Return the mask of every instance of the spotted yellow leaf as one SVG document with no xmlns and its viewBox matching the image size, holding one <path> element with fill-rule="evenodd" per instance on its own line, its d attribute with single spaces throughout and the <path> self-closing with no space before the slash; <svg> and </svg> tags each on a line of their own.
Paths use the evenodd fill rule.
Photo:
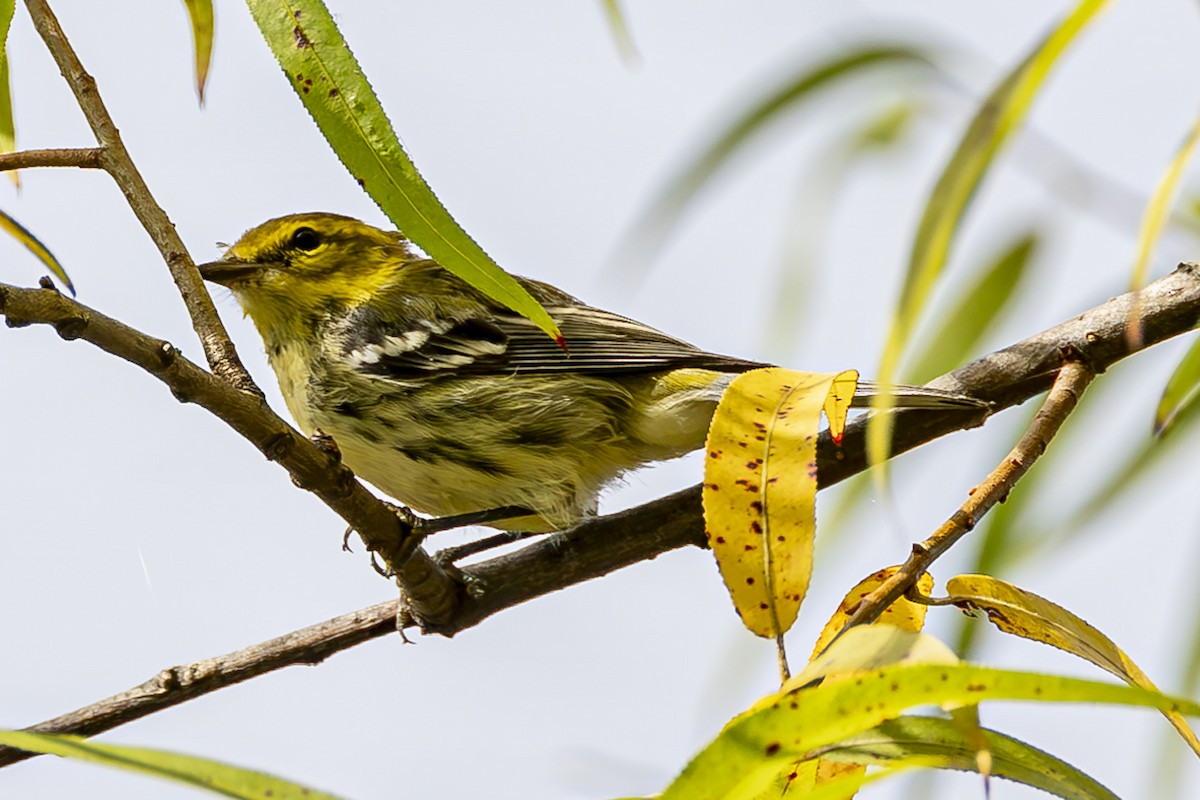
<svg viewBox="0 0 1200 800">
<path fill-rule="evenodd" d="M 1107 636 L 1068 610 L 1046 599 L 1004 581 L 985 575 L 959 575 L 947 582 L 947 591 L 962 608 L 983 610 L 991 623 L 1004 632 L 1050 645 L 1087 660 L 1132 685 L 1156 691 L 1156 687 L 1147 675 Z M 1167 709 L 1163 713 L 1191 748 L 1200 756 L 1200 741 L 1179 712 Z"/>
<path fill-rule="evenodd" d="M 739 374 L 722 397 L 709 430 L 703 496 L 707 537 L 735 606 L 747 628 L 761 637 L 776 638 L 795 622 L 811 576 L 817 482 L 816 447 L 821 411 L 827 412 L 833 437 L 839 438 L 857 377 L 857 373 L 817 374 L 770 368 Z"/>
</svg>

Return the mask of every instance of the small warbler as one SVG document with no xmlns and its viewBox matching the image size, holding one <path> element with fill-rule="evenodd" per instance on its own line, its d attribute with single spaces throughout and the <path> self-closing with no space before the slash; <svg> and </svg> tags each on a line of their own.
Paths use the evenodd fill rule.
<svg viewBox="0 0 1200 800">
<path fill-rule="evenodd" d="M 345 464 L 362 478 L 412 509 L 438 517 L 509 507 L 531 512 L 495 524 L 508 530 L 541 531 L 564 528 L 595 511 L 599 491 L 624 472 L 701 448 L 719 397 L 734 375 L 767 364 L 709 353 L 631 319 L 587 305 L 547 283 L 517 278 L 558 324 L 569 348 L 565 351 L 533 323 L 486 296 L 417 251 L 400 233 L 380 230 L 350 217 L 312 212 L 272 219 L 246 232 L 219 260 L 199 267 L 204 278 L 229 288 L 258 329 L 290 412 L 307 436 L 318 429 L 334 438 Z M 898 407 L 982 407 L 977 400 L 919 387 L 897 387 Z M 876 392 L 870 384 L 859 383 L 859 397 Z"/>
</svg>

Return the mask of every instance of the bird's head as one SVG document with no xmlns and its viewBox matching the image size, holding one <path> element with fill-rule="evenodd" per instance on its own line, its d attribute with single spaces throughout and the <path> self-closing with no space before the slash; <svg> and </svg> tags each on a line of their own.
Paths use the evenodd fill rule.
<svg viewBox="0 0 1200 800">
<path fill-rule="evenodd" d="M 272 219 L 245 232 L 219 260 L 198 266 L 203 278 L 228 287 L 262 332 L 284 325 L 306 324 L 313 316 L 365 301 L 394 280 L 405 265 L 418 258 L 409 242 L 400 233 L 383 231 L 353 218 L 330 213 L 301 213 Z"/>
</svg>

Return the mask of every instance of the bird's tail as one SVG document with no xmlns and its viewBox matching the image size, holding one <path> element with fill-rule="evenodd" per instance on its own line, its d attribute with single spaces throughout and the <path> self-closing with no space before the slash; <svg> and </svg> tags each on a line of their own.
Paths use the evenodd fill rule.
<svg viewBox="0 0 1200 800">
<path fill-rule="evenodd" d="M 905 409 L 986 409 L 989 404 L 984 401 L 964 395 L 927 387 L 900 384 L 892 387 L 890 393 L 894 399 L 894 407 Z M 873 398 L 884 394 L 881 386 L 872 382 L 860 380 L 857 385 L 856 392 L 851 405 L 858 408 L 869 407 Z"/>
</svg>

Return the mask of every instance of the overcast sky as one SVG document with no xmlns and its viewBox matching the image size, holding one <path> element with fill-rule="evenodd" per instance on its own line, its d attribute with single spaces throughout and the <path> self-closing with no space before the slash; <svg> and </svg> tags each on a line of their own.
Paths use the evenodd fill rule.
<svg viewBox="0 0 1200 800">
<path fill-rule="evenodd" d="M 622 62 L 596 0 L 579 2 L 329 3 L 413 158 L 450 211 L 501 264 L 720 352 L 765 359 L 787 351 L 791 367 L 873 370 L 920 205 L 977 98 L 1070 7 L 1065 2 L 625 2 L 641 64 Z M 230 651 L 394 596 L 361 552 L 341 553 L 342 522 L 203 409 L 178 404 L 155 379 L 82 343 L 64 343 L 47 327 L 0 331 L 0 727 L 26 726 L 136 685 L 163 668 Z M 262 769 L 352 798 L 599 798 L 658 792 L 725 721 L 774 686 L 774 651 L 741 628 L 708 553 L 690 548 L 506 612 L 455 639 L 374 640 L 314 668 L 291 668 L 116 729 L 103 740 L 178 750 Z M 191 87 L 191 44 L 182 3 L 53 3 L 153 191 L 200 262 L 259 221 L 288 212 L 328 210 L 385 222 L 337 162 L 280 74 L 241 3 L 221 1 L 207 106 L 199 110 Z M 609 259 L 656 190 L 715 129 L 796 70 L 857 38 L 905 37 L 963 50 L 954 65 L 968 95 L 942 94 L 915 147 L 866 169 L 841 191 L 829 216 L 808 212 L 802 185 L 832 140 L 866 112 L 844 93 L 775 129 L 708 191 L 635 288 Z M 1102 175 L 1147 196 L 1197 110 L 1200 21 L 1187 0 L 1120 2 L 1075 45 L 1033 112 L 1030 126 Z M 1075 545 L 1004 577 L 1058 601 L 1109 633 L 1168 691 L 1181 685 L 1178 665 L 1196 619 L 1197 469 L 1181 452 Z M 42 238 L 72 274 L 81 301 L 174 344 L 195 361 L 203 357 L 163 263 L 108 178 L 100 172 L 26 171 L 21 192 L 0 184 L 0 204 Z M 953 264 L 960 271 L 1035 221 L 1056 225 L 1022 308 L 988 343 L 999 347 L 1101 302 L 1128 283 L 1137 217 L 1112 226 L 1066 206 L 1035 174 L 1005 166 L 981 192 Z M 870 508 L 821 558 L 790 647 L 800 659 L 845 590 L 939 524 L 1015 439 L 1025 412 L 1016 411 L 897 462 L 897 511 Z M 1168 725 L 1148 711 L 1002 705 L 984 708 L 984 722 L 1068 759 L 1125 797 L 1145 797 L 1153 761 Z M 1146 435 L 1159 390 L 1187 343 L 1175 341 L 1120 368 L 1126 391 L 1095 395 L 1094 433 L 1059 467 L 1062 493 L 1076 490 L 1133 440 Z M 21 7 L 8 44 L 20 147 L 90 146 L 91 134 Z M 0 771 L 0 797 L 186 798 L 196 791 L 89 766 L 43 758 Z M 826 242 L 818 283 L 788 301 L 799 319 L 794 340 L 769 342 L 763 332 L 785 257 L 813 235 L 814 217 Z M 990 637 L 980 661 L 1104 679 L 1097 670 L 1042 647 Z M 604 499 L 610 511 L 698 481 L 698 463 L 688 459 L 637 474 Z M 249 368 L 286 415 L 256 334 L 223 289 L 216 300 Z M 0 236 L 0 280 L 32 286 L 42 270 L 20 247 Z M 1169 237 L 1156 256 L 1155 275 L 1196 254 L 1195 241 Z M 975 778 L 950 777 L 937 797 L 980 796 Z M 1003 783 L 991 789 L 1000 800 L 1044 795 Z M 933 632 L 952 631 L 955 611 L 930 614 Z M 965 551 L 935 571 L 943 581 L 967 562 Z M 1200 769 L 1188 762 L 1185 791 L 1200 794 Z M 863 797 L 898 797 L 900 782 Z"/>
</svg>

